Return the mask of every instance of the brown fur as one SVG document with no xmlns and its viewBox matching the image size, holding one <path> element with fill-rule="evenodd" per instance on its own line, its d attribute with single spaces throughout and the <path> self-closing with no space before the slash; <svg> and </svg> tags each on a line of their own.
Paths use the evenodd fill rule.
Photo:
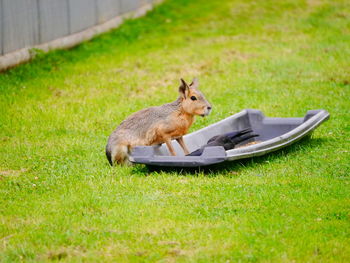
<svg viewBox="0 0 350 263">
<path fill-rule="evenodd" d="M 115 163 L 122 164 L 129 163 L 128 156 L 134 146 L 141 146 L 154 145 L 166 143 L 171 155 L 176 155 L 171 142 L 172 139 L 176 139 L 184 151 L 185 155 L 189 153 L 187 148 L 183 140 L 182 136 L 186 134 L 194 121 L 196 115 L 204 116 L 210 114 L 211 106 L 202 93 L 198 89 L 198 82 L 196 78 L 189 86 L 183 79 L 179 88 L 180 97 L 175 101 L 161 106 L 152 107 L 141 110 L 131 115 L 120 124 L 110 136 L 106 148 L 106 154 L 111 166 Z"/>
</svg>

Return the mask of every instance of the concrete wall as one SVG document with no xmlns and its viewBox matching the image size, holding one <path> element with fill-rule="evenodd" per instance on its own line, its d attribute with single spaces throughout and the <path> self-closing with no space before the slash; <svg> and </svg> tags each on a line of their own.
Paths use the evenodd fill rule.
<svg viewBox="0 0 350 263">
<path fill-rule="evenodd" d="M 76 33 L 83 31 L 94 26 L 105 22 L 113 18 L 129 12 L 135 11 L 145 5 L 154 2 L 151 0 L 0 0 L 0 56 L 13 52 L 20 49 L 38 45 Z"/>
</svg>

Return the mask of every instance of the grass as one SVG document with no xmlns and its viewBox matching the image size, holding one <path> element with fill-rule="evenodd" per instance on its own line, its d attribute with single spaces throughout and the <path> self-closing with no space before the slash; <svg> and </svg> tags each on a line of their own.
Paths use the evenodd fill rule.
<svg viewBox="0 0 350 263">
<path fill-rule="evenodd" d="M 350 8 L 347 1 L 315 0 L 305 1 L 229 1 L 180 0 L 165 2 L 143 18 L 128 21 L 119 28 L 70 50 L 41 54 L 32 62 L 19 66 L 0 75 L 0 262 L 98 261 L 115 262 L 270 262 L 350 262 L 350 187 L 349 183 L 350 115 Z M 158 105 L 175 100 L 180 77 L 188 79 L 199 76 L 201 89 L 213 106 L 213 113 L 206 118 L 198 118 L 191 130 L 196 130 L 246 108 L 260 109 L 268 116 L 303 116 L 307 110 L 323 108 L 330 112 L 332 118 L 316 130 L 312 137 L 279 152 L 258 158 L 223 165 L 200 171 L 150 170 L 142 165 L 110 168 L 103 153 L 108 135 L 128 115 L 147 106 Z"/>
</svg>

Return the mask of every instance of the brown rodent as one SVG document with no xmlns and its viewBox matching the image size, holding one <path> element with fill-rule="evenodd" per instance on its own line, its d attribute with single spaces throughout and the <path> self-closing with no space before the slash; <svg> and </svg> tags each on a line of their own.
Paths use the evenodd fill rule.
<svg viewBox="0 0 350 263">
<path fill-rule="evenodd" d="M 195 115 L 205 116 L 209 114 L 211 110 L 211 106 L 202 93 L 198 89 L 198 80 L 195 78 L 189 86 L 182 78 L 179 90 L 180 95 L 177 100 L 171 103 L 144 109 L 132 114 L 121 123 L 113 132 L 109 137 L 106 149 L 106 153 L 108 161 L 112 165 L 116 163 L 121 164 L 125 163 L 129 164 L 130 162 L 128 157 L 133 147 L 138 146 L 158 145 L 165 142 L 169 150 L 171 155 L 176 155 L 171 142 L 172 139 L 176 139 L 184 151 L 185 155 L 189 153 L 182 136 L 187 133 L 194 120 Z"/>
</svg>

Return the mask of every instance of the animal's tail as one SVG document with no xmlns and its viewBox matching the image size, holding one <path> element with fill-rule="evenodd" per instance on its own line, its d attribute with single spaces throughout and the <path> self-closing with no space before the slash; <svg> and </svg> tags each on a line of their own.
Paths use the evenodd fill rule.
<svg viewBox="0 0 350 263">
<path fill-rule="evenodd" d="M 108 144 L 107 144 L 105 152 L 106 154 L 106 158 L 107 156 L 108 162 L 109 162 L 112 167 L 113 165 L 112 159 L 111 152 L 109 149 Z"/>
<path fill-rule="evenodd" d="M 112 167 L 115 163 L 120 164 L 125 164 L 129 163 L 129 147 L 126 145 L 120 145 L 118 144 L 111 147 L 111 145 L 107 144 L 106 149 L 106 155 L 109 162 Z"/>
</svg>

